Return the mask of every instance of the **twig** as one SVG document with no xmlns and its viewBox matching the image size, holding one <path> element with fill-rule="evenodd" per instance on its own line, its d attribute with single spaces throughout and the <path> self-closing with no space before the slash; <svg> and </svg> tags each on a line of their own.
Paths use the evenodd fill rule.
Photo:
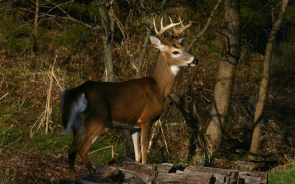
<svg viewBox="0 0 295 184">
<path fill-rule="evenodd" d="M 142 47 L 141 53 L 137 63 L 138 63 L 139 70 L 143 64 L 143 62 L 147 49 L 147 48 L 150 38 L 151 33 L 153 29 L 154 24 L 152 22 L 149 27 L 148 25 L 148 21 L 146 11 L 146 9 L 144 5 L 143 0 L 140 0 L 140 5 L 143 10 L 143 14 L 145 21 L 147 31 L 143 46 Z M 154 15 L 154 20 L 157 20 L 158 17 L 167 1 L 168 0 L 163 0 L 160 7 L 159 8 L 155 16 Z"/>
<path fill-rule="evenodd" d="M 8 95 L 10 94 L 8 93 L 7 93 L 1 97 L 0 100 L 1 100 Z"/>
<path fill-rule="evenodd" d="M 96 150 L 89 153 L 90 154 L 94 153 L 98 151 L 106 149 L 111 148 L 113 149 L 113 145 L 109 146 L 102 148 Z M 113 156 L 114 156 L 113 152 L 112 155 Z"/>
<path fill-rule="evenodd" d="M 40 120 L 41 116 L 42 118 L 45 112 L 44 110 L 42 113 L 32 127 L 30 131 L 30 137 L 32 140 L 33 136 L 33 129 L 36 124 L 36 123 Z M 38 129 L 37 130 L 35 133 L 37 133 Z"/>
<path fill-rule="evenodd" d="M 160 125 L 161 130 L 163 135 L 164 141 L 166 148 L 167 153 L 169 154 L 168 144 L 167 143 L 164 132 L 162 127 L 162 123 L 161 120 L 158 120 Z"/>
<path fill-rule="evenodd" d="M 62 92 L 63 90 L 64 92 L 64 88 L 62 87 L 61 86 L 59 82 L 54 73 L 53 71 L 52 74 L 52 75 L 56 81 Z"/>
<path fill-rule="evenodd" d="M 51 102 L 50 104 L 51 100 L 52 84 L 53 84 L 54 66 L 56 62 L 57 54 L 56 57 L 52 67 L 51 75 L 49 75 L 50 82 L 49 86 L 47 99 L 45 113 L 46 111 L 46 126 L 45 133 L 48 134 L 49 121 L 49 117 L 51 114 L 52 109 L 51 106 Z"/>
<path fill-rule="evenodd" d="M 112 159 L 114 159 L 115 155 L 114 146 L 112 144 Z"/>
<path fill-rule="evenodd" d="M 165 147 L 166 147 L 166 151 L 169 153 L 168 145 L 166 140 L 164 132 L 162 127 L 162 123 L 159 119 L 158 121 L 156 121 L 154 125 L 155 125 L 155 131 L 152 133 L 151 138 L 149 142 L 148 151 L 149 151 L 153 142 L 153 140 L 157 130 L 157 127 L 160 126 L 161 131 L 163 135 Z"/>
<path fill-rule="evenodd" d="M 49 120 L 50 116 L 51 116 L 52 110 L 50 102 L 51 102 L 51 96 L 53 81 L 53 79 L 54 77 L 58 84 L 62 91 L 63 89 L 60 85 L 56 77 L 55 78 L 54 70 L 54 66 L 56 62 L 57 56 L 58 55 L 56 55 L 54 63 L 51 70 L 51 73 L 48 74 L 50 81 L 49 87 L 47 95 L 46 106 L 45 104 L 45 109 L 34 124 L 31 129 L 30 133 L 30 137 L 32 140 L 33 136 L 33 129 L 38 121 L 41 119 L 41 120 L 37 129 L 35 133 L 37 133 L 43 123 L 46 121 L 46 126 L 45 133 L 48 134 L 48 131 L 49 123 L 53 121 Z"/>
<path fill-rule="evenodd" d="M 263 9 L 269 5 L 270 4 L 267 4 L 259 10 L 246 22 L 241 29 L 243 30 L 248 24 L 249 23 L 251 22 L 256 15 L 258 15 L 258 13 L 260 13 Z"/>
<path fill-rule="evenodd" d="M 196 36 L 187 48 L 186 50 L 189 51 L 192 47 L 202 36 L 207 30 L 215 13 L 220 4 L 221 4 L 222 0 L 219 0 L 216 4 L 212 11 L 208 20 L 205 26 L 201 32 Z"/>
<path fill-rule="evenodd" d="M 67 12 L 59 6 L 61 6 L 62 5 L 58 5 L 54 3 L 51 3 L 53 2 L 47 0 L 47 2 L 48 2 L 56 6 L 56 8 L 57 8 L 61 11 L 67 16 L 65 17 L 59 17 L 55 15 L 47 14 L 43 13 L 42 15 L 44 15 L 52 17 L 57 17 L 63 19 L 70 20 L 74 22 L 78 23 L 87 27 L 94 30 L 97 29 L 102 30 L 103 28 L 101 26 L 97 25 L 91 25 L 84 22 L 76 19 L 69 15 L 68 12 Z M 72 1 L 68 1 L 70 2 L 74 2 L 74 0 L 70 0 Z"/>
<path fill-rule="evenodd" d="M 149 142 L 148 151 L 148 153 L 150 149 L 153 142 L 154 137 L 156 133 L 159 122 L 157 120 L 154 125 L 155 126 L 155 130 L 153 131 Z"/>
<path fill-rule="evenodd" d="M 15 141 L 8 144 L 8 145 L 4 146 L 4 148 L 9 147 L 9 144 L 10 145 L 17 142 L 18 141 L 22 138 L 24 137 L 21 137 L 19 138 Z"/>
</svg>

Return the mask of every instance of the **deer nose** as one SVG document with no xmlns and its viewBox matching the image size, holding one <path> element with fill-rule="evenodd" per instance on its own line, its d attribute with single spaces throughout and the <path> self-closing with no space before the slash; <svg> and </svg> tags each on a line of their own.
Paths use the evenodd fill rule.
<svg viewBox="0 0 295 184">
<path fill-rule="evenodd" d="M 196 58 L 195 57 L 192 63 L 196 64 L 194 65 L 198 64 L 198 61 L 200 61 Z"/>
</svg>

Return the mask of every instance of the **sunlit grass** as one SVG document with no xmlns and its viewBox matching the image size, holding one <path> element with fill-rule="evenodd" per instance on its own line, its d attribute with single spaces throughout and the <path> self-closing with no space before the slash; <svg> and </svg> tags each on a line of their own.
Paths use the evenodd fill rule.
<svg viewBox="0 0 295 184">
<path fill-rule="evenodd" d="M 29 136 L 30 134 L 30 128 L 16 127 L 10 127 L 8 128 L 4 128 L 0 130 L 0 148 L 10 149 L 28 153 L 32 153 L 59 154 L 67 154 L 69 148 L 72 142 L 73 136 L 71 132 L 67 136 L 60 133 L 51 133 L 47 134 L 40 132 L 31 139 Z M 122 160 L 124 153 L 124 142 L 119 136 L 115 136 L 111 137 L 103 133 L 90 148 L 88 153 L 91 160 L 92 161 L 101 164 L 107 164 L 112 158 L 112 151 L 111 147 L 106 149 L 102 149 L 113 145 L 115 153 L 115 158 L 118 160 Z"/>
<path fill-rule="evenodd" d="M 295 167 L 291 168 L 285 169 L 283 169 L 276 170 L 269 172 L 268 178 L 269 180 L 269 184 L 294 184 L 295 182 Z"/>
<path fill-rule="evenodd" d="M 0 103 L 1 108 L 0 109 L 0 127 L 11 126 L 22 124 L 20 122 L 22 115 L 26 117 L 30 116 L 28 115 L 30 114 L 34 114 L 36 113 L 29 110 L 34 106 L 34 102 L 32 101 L 25 101 L 27 100 L 20 99 L 14 100 L 10 99 Z"/>
</svg>

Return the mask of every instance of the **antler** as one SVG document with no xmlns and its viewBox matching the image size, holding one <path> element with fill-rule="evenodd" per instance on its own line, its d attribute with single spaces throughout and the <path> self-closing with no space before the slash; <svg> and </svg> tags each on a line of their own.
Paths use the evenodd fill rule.
<svg viewBox="0 0 295 184">
<path fill-rule="evenodd" d="M 170 20 L 170 24 L 164 27 L 163 26 L 163 16 L 161 19 L 161 28 L 159 32 L 156 27 L 155 20 L 153 19 L 154 28 L 156 33 L 156 36 L 160 39 L 165 43 L 169 45 L 171 45 L 171 42 L 162 37 L 162 34 L 166 31 L 171 28 L 173 28 L 173 33 L 172 38 L 174 39 L 178 37 L 181 33 L 187 29 L 192 25 L 191 20 L 190 23 L 187 25 L 185 26 L 181 23 L 183 22 L 179 16 L 180 23 L 173 23 L 173 22 L 170 16 L 169 18 Z M 174 26 L 181 25 L 181 28 L 177 30 Z"/>
<path fill-rule="evenodd" d="M 191 20 L 190 22 L 189 20 L 189 24 L 185 26 L 182 24 L 183 20 L 182 22 L 180 16 L 179 18 L 181 26 L 181 28 L 177 30 L 174 26 L 173 29 L 173 33 L 174 31 L 173 36 L 173 38 L 177 38 L 182 32 L 189 28 L 192 24 Z M 170 17 L 170 22 L 173 23 L 171 19 Z"/>
<path fill-rule="evenodd" d="M 156 27 L 155 20 L 153 19 L 154 28 L 156 33 L 156 36 L 164 42 L 169 45 L 171 45 L 171 42 L 170 42 L 164 38 L 162 36 L 163 33 L 169 29 L 178 25 L 182 24 L 182 21 L 178 23 L 173 23 L 171 18 L 169 17 L 171 24 L 167 25 L 168 26 L 163 27 L 163 16 L 161 19 L 161 28 L 159 32 L 158 31 Z"/>
<path fill-rule="evenodd" d="M 180 24 L 182 24 L 182 21 L 178 23 L 173 23 L 172 19 L 170 18 L 172 17 L 169 17 L 171 24 L 170 24 L 167 26 L 163 27 L 163 16 L 161 19 L 161 28 L 159 32 L 158 32 L 155 24 L 155 20 L 153 19 L 154 26 L 155 30 L 157 36 L 160 36 L 167 30 Z"/>
</svg>

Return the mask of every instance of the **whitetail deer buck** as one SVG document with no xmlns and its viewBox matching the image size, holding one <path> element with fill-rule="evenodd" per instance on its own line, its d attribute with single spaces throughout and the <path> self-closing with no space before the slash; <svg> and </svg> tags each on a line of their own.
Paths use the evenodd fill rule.
<svg viewBox="0 0 295 184">
<path fill-rule="evenodd" d="M 154 72 L 151 76 L 117 83 L 88 81 L 75 88 L 64 91 L 61 96 L 62 100 L 62 125 L 64 133 L 67 134 L 72 128 L 74 136 L 73 142 L 68 153 L 69 160 L 70 180 L 75 180 L 75 175 L 74 166 L 76 157 L 78 152 L 90 173 L 94 173 L 95 171 L 91 164 L 87 154 L 90 147 L 98 137 L 105 127 L 112 128 L 131 129 L 134 146 L 136 161 L 142 160 L 143 165 L 147 163 L 147 154 L 148 140 L 153 122 L 158 119 L 163 109 L 164 101 L 170 93 L 180 66 L 195 66 L 198 60 L 186 51 L 182 44 L 184 37 L 177 38 L 182 32 L 191 26 L 191 22 L 188 26 L 183 26 L 182 21 L 178 23 L 173 23 L 170 17 L 171 24 L 163 28 L 163 18 L 161 18 L 161 30 L 158 33 L 154 19 L 153 21 L 157 38 L 151 35 L 150 39 L 154 47 L 160 49 L 161 53 Z M 171 42 L 162 37 L 163 32 L 173 27 L 173 41 Z M 141 151 L 140 148 L 140 142 L 139 133 L 141 129 Z M 181 28 L 177 30 L 174 27 L 181 24 Z"/>
</svg>

